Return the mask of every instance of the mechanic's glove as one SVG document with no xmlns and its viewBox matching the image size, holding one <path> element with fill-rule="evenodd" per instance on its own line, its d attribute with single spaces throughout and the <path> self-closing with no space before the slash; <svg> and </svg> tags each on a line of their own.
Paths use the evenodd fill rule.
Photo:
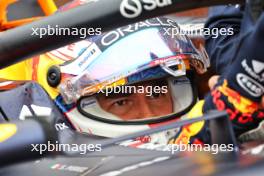
<svg viewBox="0 0 264 176">
<path fill-rule="evenodd" d="M 233 123 L 236 134 L 238 135 L 253 128 L 257 127 L 259 122 L 264 119 L 264 112 L 259 108 L 259 104 L 263 95 L 264 89 L 264 12 L 256 24 L 256 26 L 245 35 L 241 38 L 238 49 L 236 52 L 235 58 L 228 58 L 233 60 L 232 64 L 227 72 L 222 75 L 215 88 L 211 93 L 211 95 L 207 96 L 206 101 L 204 108 L 204 111 L 207 111 L 211 109 L 226 110 L 228 112 Z"/>
</svg>

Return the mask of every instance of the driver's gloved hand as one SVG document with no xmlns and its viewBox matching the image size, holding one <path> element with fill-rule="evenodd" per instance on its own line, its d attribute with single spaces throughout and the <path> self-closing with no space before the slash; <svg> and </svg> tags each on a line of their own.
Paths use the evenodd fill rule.
<svg viewBox="0 0 264 176">
<path fill-rule="evenodd" d="M 264 120 L 264 111 L 260 109 L 259 105 L 264 92 L 264 12 L 252 28 L 240 38 L 238 47 L 234 58 L 230 58 L 232 62 L 227 71 L 223 73 L 211 94 L 207 96 L 204 108 L 205 112 L 211 109 L 226 110 L 229 114 L 234 125 L 234 129 L 237 136 L 244 132 L 245 132 L 257 127 L 260 121 Z"/>
</svg>

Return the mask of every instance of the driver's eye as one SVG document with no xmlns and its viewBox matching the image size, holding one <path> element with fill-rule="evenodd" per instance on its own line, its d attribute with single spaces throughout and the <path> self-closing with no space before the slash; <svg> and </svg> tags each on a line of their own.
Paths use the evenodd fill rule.
<svg viewBox="0 0 264 176">
<path fill-rule="evenodd" d="M 149 96 L 149 98 L 154 99 L 156 99 L 165 94 L 161 93 L 158 93 L 152 92 Z"/>
<path fill-rule="evenodd" d="M 123 106 L 128 104 L 128 100 L 119 100 L 117 101 L 116 101 L 112 104 L 115 106 Z"/>
</svg>

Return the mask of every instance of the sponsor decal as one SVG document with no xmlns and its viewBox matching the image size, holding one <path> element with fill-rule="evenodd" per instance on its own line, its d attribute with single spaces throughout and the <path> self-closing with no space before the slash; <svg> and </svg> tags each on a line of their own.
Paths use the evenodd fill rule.
<svg viewBox="0 0 264 176">
<path fill-rule="evenodd" d="M 144 10 L 149 11 L 153 10 L 157 8 L 160 8 L 168 6 L 172 4 L 172 0 L 123 0 L 121 3 L 120 8 L 120 12 L 122 15 L 123 16 L 127 18 L 135 18 L 139 16 L 143 11 Z"/>
<path fill-rule="evenodd" d="M 186 77 L 184 76 L 185 77 L 180 77 L 176 79 L 173 79 L 172 81 L 173 85 L 178 85 L 187 84 L 191 84 L 190 80 Z"/>
<path fill-rule="evenodd" d="M 246 92 L 255 97 L 259 97 L 263 95 L 264 91 L 264 87 L 256 81 L 248 76 L 242 73 L 238 73 L 236 77 L 237 81 L 241 88 L 243 88 Z"/>
<path fill-rule="evenodd" d="M 79 67 L 81 68 L 85 63 L 87 59 L 88 58 L 92 56 L 96 51 L 97 50 L 93 48 L 86 54 L 88 55 L 84 55 L 86 56 L 81 59 L 83 60 L 80 60 L 80 62 L 78 64 Z"/>
<path fill-rule="evenodd" d="M 252 67 L 254 68 L 252 68 L 247 64 L 246 60 L 243 60 L 241 64 L 242 66 L 249 75 L 253 78 L 261 82 L 263 82 L 264 80 L 264 64 L 263 62 L 255 61 L 257 60 L 252 60 Z M 262 75 L 261 73 L 262 71 Z"/>
<path fill-rule="evenodd" d="M 0 142 L 3 142 L 7 140 L 12 137 L 12 136 L 16 134 L 17 130 L 17 129 L 16 125 L 12 124 L 0 124 Z"/>
<path fill-rule="evenodd" d="M 92 61 L 98 57 L 101 53 L 100 49 L 98 48 L 96 44 L 91 44 L 88 48 L 84 48 L 82 49 L 86 51 L 82 51 L 80 55 L 72 62 L 66 65 L 61 66 L 60 68 L 62 73 L 66 73 L 74 75 L 78 75 L 84 72 Z"/>
<path fill-rule="evenodd" d="M 134 140 L 139 141 L 141 141 L 143 143 L 147 143 L 151 142 L 151 137 L 149 136 L 140 136 L 142 137 L 138 137 Z"/>
<path fill-rule="evenodd" d="M 34 112 L 37 116 L 50 116 L 50 115 L 52 111 L 52 109 L 48 107 L 36 106 L 38 105 L 31 104 L 30 106 L 24 105 L 23 106 L 20 113 L 19 118 L 21 120 L 25 120 L 27 116 L 28 117 L 34 116 Z"/>
<path fill-rule="evenodd" d="M 75 68 L 81 69 L 79 70 L 84 70 L 97 56 L 101 54 L 101 53 L 98 47 L 94 44 L 93 44 L 88 48 L 87 48 L 85 52 L 82 54 L 80 56 L 76 61 L 76 63 L 74 63 L 78 66 Z"/>
<path fill-rule="evenodd" d="M 133 24 L 113 30 L 105 34 L 100 41 L 100 43 L 96 41 L 95 41 L 99 47 L 101 49 L 106 48 L 110 45 L 124 37 L 136 31 L 137 31 L 150 27 L 155 27 L 159 26 L 164 27 L 164 30 L 169 27 L 178 28 L 179 28 L 178 24 L 174 21 L 170 19 L 156 18 L 152 18 L 154 19 L 150 19 Z"/>
<path fill-rule="evenodd" d="M 90 99 L 84 99 L 81 103 L 81 108 L 84 108 L 92 106 L 96 104 L 96 98 L 95 100 L 92 96 Z"/>
<path fill-rule="evenodd" d="M 55 125 L 55 129 L 58 131 L 65 130 L 63 129 L 68 129 L 69 127 L 64 123 L 58 123 L 56 124 Z"/>
<path fill-rule="evenodd" d="M 68 171 L 73 172 L 81 173 L 87 170 L 89 168 L 87 167 L 78 166 L 70 165 L 66 165 L 58 163 L 59 164 L 56 164 L 52 166 L 51 167 L 52 171 L 53 170 Z"/>
<path fill-rule="evenodd" d="M 264 70 L 264 63 L 254 60 L 252 60 L 253 70 L 256 71 L 254 72 L 258 74 Z"/>
</svg>

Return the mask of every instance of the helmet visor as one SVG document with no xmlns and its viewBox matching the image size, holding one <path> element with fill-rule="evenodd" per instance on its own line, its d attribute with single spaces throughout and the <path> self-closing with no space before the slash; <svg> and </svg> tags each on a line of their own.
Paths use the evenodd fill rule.
<svg viewBox="0 0 264 176">
<path fill-rule="evenodd" d="M 206 69 L 206 64 L 203 63 L 204 58 L 194 46 L 188 38 L 184 36 L 176 36 L 166 35 L 163 29 L 153 27 L 140 30 L 124 37 L 120 39 L 115 39 L 116 33 L 112 32 L 94 43 L 89 47 L 74 61 L 67 65 L 61 66 L 61 72 L 76 76 L 72 77 L 60 85 L 61 92 L 67 102 L 73 102 L 82 96 L 90 95 L 94 94 L 108 86 L 119 81 L 120 85 L 129 84 L 128 80 L 126 78 L 129 76 L 162 64 L 168 62 L 173 63 L 169 66 L 173 66 L 174 63 L 178 64 L 180 60 L 189 60 L 189 63 L 194 66 L 202 72 Z M 173 76 L 177 77 L 184 74 L 185 70 L 177 71 Z M 110 44 L 109 38 L 116 41 Z M 183 67 L 178 67 L 178 69 L 183 69 Z M 106 47 L 107 43 L 111 46 Z M 177 62 L 172 62 L 176 60 Z"/>
</svg>

